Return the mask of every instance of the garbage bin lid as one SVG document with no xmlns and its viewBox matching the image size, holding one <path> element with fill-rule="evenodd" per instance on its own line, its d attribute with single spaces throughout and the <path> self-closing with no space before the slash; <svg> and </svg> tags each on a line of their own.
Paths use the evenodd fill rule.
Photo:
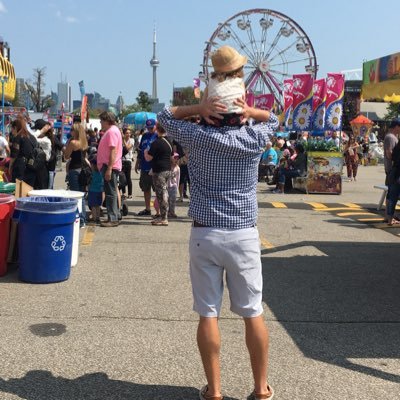
<svg viewBox="0 0 400 400">
<path fill-rule="evenodd" d="M 15 200 L 15 197 L 13 195 L 0 193 L 0 204 L 5 204 L 16 201 Z"/>
<path fill-rule="evenodd" d="M 75 198 L 79 199 L 84 197 L 85 193 L 84 192 L 76 191 L 61 189 L 44 189 L 40 190 L 32 190 L 28 192 L 28 196 L 37 196 L 54 197 L 71 198 Z"/>
<path fill-rule="evenodd" d="M 32 212 L 36 213 L 55 214 L 64 214 L 76 211 L 77 207 L 77 200 L 72 198 L 54 197 L 35 196 L 31 197 L 24 197 L 16 199 L 16 209 L 22 211 Z"/>
</svg>

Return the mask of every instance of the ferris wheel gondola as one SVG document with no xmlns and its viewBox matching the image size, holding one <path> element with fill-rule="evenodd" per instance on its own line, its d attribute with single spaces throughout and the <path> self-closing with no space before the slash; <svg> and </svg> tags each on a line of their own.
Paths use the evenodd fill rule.
<svg viewBox="0 0 400 400">
<path fill-rule="evenodd" d="M 211 54 L 222 45 L 228 45 L 233 47 L 248 58 L 248 64 L 244 67 L 246 90 L 256 95 L 271 93 L 279 109 L 283 109 L 283 81 L 297 73 L 309 73 L 316 77 L 318 68 L 316 56 L 312 43 L 303 29 L 294 20 L 279 12 L 267 9 L 251 9 L 236 14 L 224 22 L 219 24 L 217 28 L 206 43 L 203 60 L 201 78 L 207 82 L 211 67 Z"/>
</svg>

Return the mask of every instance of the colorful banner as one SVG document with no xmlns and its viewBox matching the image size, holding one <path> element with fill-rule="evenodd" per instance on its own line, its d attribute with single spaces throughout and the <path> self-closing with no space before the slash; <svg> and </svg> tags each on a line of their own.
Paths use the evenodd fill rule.
<svg viewBox="0 0 400 400">
<path fill-rule="evenodd" d="M 312 117 L 313 95 L 313 77 L 309 74 L 298 74 L 293 76 L 293 129 L 297 131 L 308 131 L 312 129 Z"/>
<path fill-rule="evenodd" d="M 285 79 L 283 83 L 284 91 L 283 89 L 284 105 L 284 115 L 285 119 L 284 123 L 286 130 L 290 130 L 292 129 L 293 119 L 293 113 L 292 115 L 293 107 L 293 79 Z"/>
<path fill-rule="evenodd" d="M 326 81 L 326 90 L 327 88 L 326 101 L 325 128 L 327 130 L 336 131 L 340 131 L 342 127 L 343 106 L 344 88 L 345 80 L 343 74 L 333 73 L 328 73 Z"/>
<path fill-rule="evenodd" d="M 84 95 L 82 99 L 81 110 L 81 118 L 82 124 L 87 118 L 87 100 L 88 100 L 86 95 Z"/>
<path fill-rule="evenodd" d="M 258 95 L 254 97 L 254 107 L 259 109 L 266 110 L 272 110 L 274 106 L 275 102 L 275 98 L 273 94 L 261 94 L 263 95 Z"/>
<path fill-rule="evenodd" d="M 255 97 L 254 93 L 250 92 L 246 92 L 246 102 L 249 107 L 254 107 L 255 101 Z"/>
<path fill-rule="evenodd" d="M 313 91 L 313 115 L 312 119 L 313 123 L 313 131 L 323 131 L 325 126 L 325 112 L 326 90 L 326 82 L 324 79 L 314 80 Z"/>
<path fill-rule="evenodd" d="M 380 99 L 386 101 L 400 102 L 400 53 L 396 53 L 394 54 L 377 59 L 368 61 L 363 63 L 363 75 L 362 98 L 365 99 Z"/>
</svg>

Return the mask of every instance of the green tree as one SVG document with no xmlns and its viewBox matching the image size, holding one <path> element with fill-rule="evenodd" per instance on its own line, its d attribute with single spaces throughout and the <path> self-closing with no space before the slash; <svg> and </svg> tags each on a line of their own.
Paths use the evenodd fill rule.
<svg viewBox="0 0 400 400">
<path fill-rule="evenodd" d="M 384 120 L 389 121 L 400 117 L 400 103 L 390 103 L 390 104 L 387 109 L 387 113 L 384 117 Z"/>
<path fill-rule="evenodd" d="M 138 97 L 136 97 L 137 105 L 139 106 L 139 110 L 137 111 L 151 111 L 152 101 L 150 98 L 148 93 L 143 91 L 140 91 L 138 95 Z"/>
<path fill-rule="evenodd" d="M 180 96 L 178 97 L 174 97 L 172 104 L 174 106 L 188 105 L 197 104 L 199 103 L 200 99 L 196 98 L 195 99 L 193 87 L 189 86 L 188 87 L 184 87 L 180 92 Z"/>
<path fill-rule="evenodd" d="M 134 113 L 139 111 L 143 111 L 143 109 L 139 106 L 141 105 L 134 103 L 136 104 L 128 105 L 127 105 L 121 113 L 120 112 L 119 118 L 122 118 L 131 113 Z"/>
</svg>

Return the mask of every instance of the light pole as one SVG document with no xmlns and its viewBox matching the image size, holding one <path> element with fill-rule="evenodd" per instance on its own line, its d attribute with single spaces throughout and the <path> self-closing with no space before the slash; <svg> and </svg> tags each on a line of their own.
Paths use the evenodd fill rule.
<svg viewBox="0 0 400 400">
<path fill-rule="evenodd" d="M 2 88 L 2 123 L 1 128 L 2 126 L 2 132 L 5 137 L 5 112 L 4 108 L 5 98 L 4 87 L 6 82 L 7 84 L 8 80 L 8 76 L 1 76 L 0 79 L 1 84 Z"/>
</svg>

